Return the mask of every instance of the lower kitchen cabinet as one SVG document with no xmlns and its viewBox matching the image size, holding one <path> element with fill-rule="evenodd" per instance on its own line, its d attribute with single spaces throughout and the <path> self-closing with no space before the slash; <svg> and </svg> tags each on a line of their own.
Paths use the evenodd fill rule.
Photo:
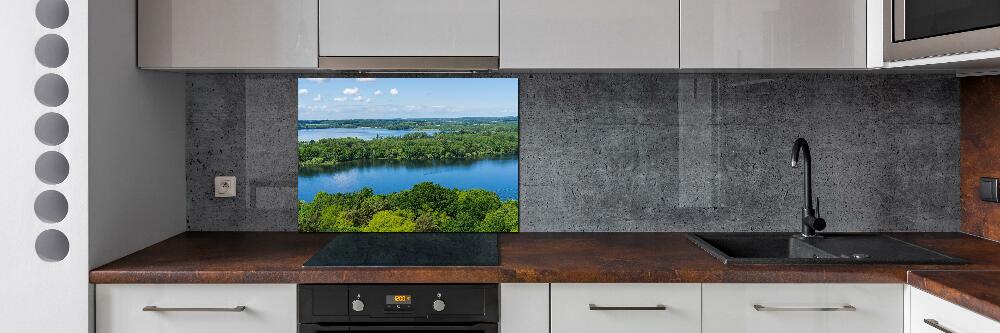
<svg viewBox="0 0 1000 333">
<path fill-rule="evenodd" d="M 235 332 L 246 333 L 293 333 L 297 330 L 296 307 L 296 286 L 292 284 L 140 284 L 102 284 L 96 286 L 96 333 L 165 333 L 170 332 L 199 333 Z"/>
<path fill-rule="evenodd" d="M 696 333 L 701 331 L 701 284 L 695 284 L 572 284 L 560 283 L 551 285 L 551 333 L 570 332 L 578 333 L 599 332 L 619 332 L 640 333 L 649 332 Z"/>
<path fill-rule="evenodd" d="M 771 333 L 794 332 L 830 333 L 841 332 L 903 332 L 904 302 L 905 285 L 900 284 L 703 284 L 703 332 L 708 333 Z"/>
<path fill-rule="evenodd" d="M 500 297 L 500 319 L 499 328 L 501 333 L 549 333 L 549 283 L 504 283 L 499 285 Z"/>
<path fill-rule="evenodd" d="M 993 333 L 1000 332 L 1000 323 L 971 311 L 960 306 L 949 302 L 916 288 L 909 287 L 908 292 L 910 293 L 909 304 L 910 311 L 909 320 L 910 333 L 939 333 L 943 332 L 966 333 Z"/>
</svg>

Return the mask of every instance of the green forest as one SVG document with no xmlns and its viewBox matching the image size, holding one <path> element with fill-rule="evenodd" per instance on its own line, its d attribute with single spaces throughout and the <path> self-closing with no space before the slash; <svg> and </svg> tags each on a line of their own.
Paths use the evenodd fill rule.
<svg viewBox="0 0 1000 333">
<path fill-rule="evenodd" d="M 298 223 L 301 232 L 518 232 L 518 200 L 501 200 L 496 193 L 481 189 L 451 189 L 429 182 L 414 184 L 410 189 L 388 194 L 376 194 L 368 187 L 352 193 L 317 193 L 311 202 L 300 200 Z M 337 167 L 339 163 L 368 160 L 418 160 L 457 159 L 474 160 L 516 155 L 518 151 L 518 125 L 516 117 L 497 118 L 418 119 L 392 120 L 370 119 L 299 121 L 298 129 L 349 128 L 367 127 L 404 130 L 439 130 L 434 134 L 417 132 L 398 137 L 381 137 L 369 140 L 357 138 L 330 138 L 298 143 L 299 169 L 324 169 Z"/>
<path fill-rule="evenodd" d="M 514 200 L 502 201 L 494 192 L 478 189 L 464 190 L 450 189 L 428 182 L 415 184 L 411 189 L 385 195 L 375 195 L 370 187 L 353 193 L 318 193 L 312 202 L 299 201 L 299 230 L 303 232 L 325 231 L 330 232 L 518 232 L 518 202 Z"/>
<path fill-rule="evenodd" d="M 298 143 L 299 167 L 332 166 L 342 162 L 371 159 L 420 160 L 441 159 L 477 159 L 515 155 L 518 151 L 518 126 L 516 122 L 475 123 L 426 123 L 419 127 L 412 127 L 406 129 L 435 129 L 443 131 L 432 135 L 419 132 L 407 134 L 401 137 L 386 137 L 369 140 L 364 140 L 357 138 L 331 138 Z"/>
</svg>

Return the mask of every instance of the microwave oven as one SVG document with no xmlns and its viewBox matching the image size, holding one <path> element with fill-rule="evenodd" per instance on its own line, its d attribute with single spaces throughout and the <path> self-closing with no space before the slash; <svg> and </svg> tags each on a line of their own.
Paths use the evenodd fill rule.
<svg viewBox="0 0 1000 333">
<path fill-rule="evenodd" d="M 1000 0 L 884 0 L 884 55 L 886 61 L 900 61 L 1000 49 Z"/>
</svg>

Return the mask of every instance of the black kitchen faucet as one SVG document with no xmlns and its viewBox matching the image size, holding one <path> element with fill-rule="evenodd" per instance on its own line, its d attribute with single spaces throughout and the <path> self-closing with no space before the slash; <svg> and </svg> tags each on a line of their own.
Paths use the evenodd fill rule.
<svg viewBox="0 0 1000 333">
<path fill-rule="evenodd" d="M 815 232 L 825 229 L 826 225 L 825 220 L 817 216 L 817 212 L 813 209 L 812 198 L 813 198 L 812 191 L 811 155 L 808 143 L 804 138 L 799 138 L 794 142 L 792 154 L 791 164 L 793 168 L 798 168 L 800 164 L 799 162 L 800 150 L 802 153 L 804 167 L 803 178 L 803 190 L 802 225 L 801 237 L 811 238 L 812 237 L 820 237 Z M 817 199 L 817 209 L 819 204 Z"/>
</svg>

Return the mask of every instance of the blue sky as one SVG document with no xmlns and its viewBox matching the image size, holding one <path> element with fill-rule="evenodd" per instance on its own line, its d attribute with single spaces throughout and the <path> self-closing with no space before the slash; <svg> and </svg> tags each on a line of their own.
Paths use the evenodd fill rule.
<svg viewBox="0 0 1000 333">
<path fill-rule="evenodd" d="M 516 78 L 299 78 L 298 83 L 298 120 L 382 119 L 409 118 L 441 118 L 517 116 L 518 104 L 518 84 Z"/>
</svg>

